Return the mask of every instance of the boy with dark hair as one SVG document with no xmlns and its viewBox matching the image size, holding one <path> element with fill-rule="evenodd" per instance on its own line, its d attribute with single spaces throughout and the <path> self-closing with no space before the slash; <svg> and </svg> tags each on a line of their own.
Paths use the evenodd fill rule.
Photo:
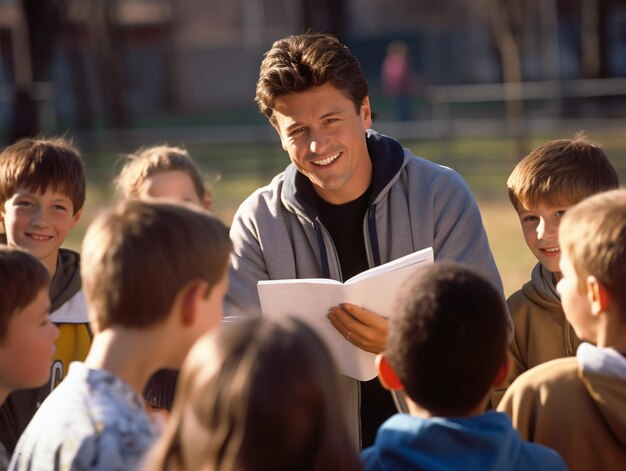
<svg viewBox="0 0 626 471">
<path fill-rule="evenodd" d="M 50 319 L 61 330 L 56 342 L 56 353 L 52 361 L 50 382 L 41 388 L 18 391 L 10 395 L 0 410 L 0 442 L 12 451 L 20 435 L 45 397 L 63 380 L 71 361 L 85 359 L 91 343 L 88 317 L 80 281 L 80 257 L 77 252 L 61 248 L 69 230 L 78 224 L 85 198 L 85 176 L 83 164 L 79 151 L 63 138 L 48 139 L 23 139 L 7 147 L 0 155 L 0 221 L 4 225 L 5 234 L 0 234 L 0 242 L 27 250 L 44 264 L 50 274 Z"/>
<path fill-rule="evenodd" d="M 95 333 L 92 347 L 84 363 L 73 362 L 67 377 L 42 405 L 18 442 L 11 464 L 12 469 L 36 469 L 40 471 L 62 469 L 123 470 L 135 468 L 144 453 L 157 437 L 157 430 L 146 412 L 142 392 L 150 376 L 162 368 L 179 368 L 188 350 L 197 337 L 220 324 L 223 298 L 228 286 L 227 277 L 231 244 L 225 226 L 206 212 L 188 206 L 133 200 L 99 216 L 88 229 L 83 244 L 82 280 L 88 302 L 91 324 Z"/>
<path fill-rule="evenodd" d="M 558 451 L 572 470 L 608 469 L 626 469 L 626 288 L 626 188 L 591 196 L 570 209 L 561 222 L 559 233 L 562 250 L 560 269 L 562 276 L 557 286 L 562 302 L 565 315 L 579 337 L 584 341 L 577 350 L 576 357 L 557 359 L 536 367 L 519 377 L 506 392 L 498 408 L 512 416 L 513 423 L 523 437 L 551 447 Z"/>
<path fill-rule="evenodd" d="M 2 289 L 2 301 L 0 305 L 0 404 L 2 404 L 10 393 L 18 389 L 38 387 L 47 382 L 50 375 L 50 363 L 55 350 L 54 341 L 58 335 L 58 329 L 50 321 L 48 315 L 50 303 L 48 294 L 49 286 L 49 274 L 45 267 L 34 257 L 22 249 L 0 246 L 0 285 Z M 8 455 L 3 445 L 0 443 L 0 469 L 5 470 L 8 466 Z"/>
<path fill-rule="evenodd" d="M 568 208 L 590 195 L 618 187 L 619 183 L 617 174 L 601 147 L 585 138 L 584 134 L 578 133 L 575 138 L 554 140 L 540 146 L 519 162 L 509 177 L 507 183 L 510 200 L 518 215 L 526 243 L 538 262 L 532 271 L 531 278 L 521 289 L 510 296 L 507 302 L 515 326 L 514 337 L 510 347 L 513 363 L 511 375 L 503 385 L 494 392 L 492 402 L 496 406 L 507 387 L 523 372 L 533 367 L 556 358 L 574 355 L 580 341 L 566 320 L 556 288 L 556 284 L 560 278 L 559 262 L 561 250 L 559 244 L 558 229 L 561 218 Z"/>
<path fill-rule="evenodd" d="M 397 308 L 389 322 L 389 340 L 385 351 L 376 358 L 381 383 L 388 389 L 404 390 L 410 414 L 397 414 L 385 422 L 378 431 L 375 444 L 361 453 L 366 470 L 445 469 L 517 470 L 536 469 L 556 470 L 567 469 L 557 453 L 544 447 L 523 442 L 505 415 L 494 411 L 484 412 L 489 399 L 492 385 L 502 382 L 508 373 L 507 344 L 507 310 L 499 292 L 488 280 L 463 265 L 444 262 L 425 267 L 403 286 L 398 297 Z"/>
</svg>

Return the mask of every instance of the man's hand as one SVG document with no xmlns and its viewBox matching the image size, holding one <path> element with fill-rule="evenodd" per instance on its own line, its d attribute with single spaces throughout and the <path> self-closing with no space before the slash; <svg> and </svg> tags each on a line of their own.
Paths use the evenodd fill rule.
<svg viewBox="0 0 626 471">
<path fill-rule="evenodd" d="M 388 320 L 370 311 L 352 304 L 345 303 L 331 308 L 327 317 L 336 330 L 347 340 L 356 346 L 366 351 L 377 354 L 383 351 L 386 344 L 388 329 Z"/>
</svg>

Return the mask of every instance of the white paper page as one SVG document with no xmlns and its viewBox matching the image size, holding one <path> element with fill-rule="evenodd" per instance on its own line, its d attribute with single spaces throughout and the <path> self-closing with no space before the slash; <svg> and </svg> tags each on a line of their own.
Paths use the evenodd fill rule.
<svg viewBox="0 0 626 471">
<path fill-rule="evenodd" d="M 277 280 L 259 281 L 258 289 L 263 315 L 269 318 L 278 318 L 290 316 L 300 319 L 312 327 L 324 340 L 331 351 L 341 373 L 362 381 L 370 380 L 376 376 L 374 360 L 376 355 L 364 351 L 347 341 L 332 325 L 326 316 L 330 308 L 345 302 L 361 306 L 387 318 L 391 315 L 397 291 L 407 278 L 421 266 L 432 262 L 432 249 L 427 249 L 387 264 L 376 268 L 374 272 L 369 271 L 368 276 L 351 279 L 349 285 L 326 279 Z"/>
</svg>

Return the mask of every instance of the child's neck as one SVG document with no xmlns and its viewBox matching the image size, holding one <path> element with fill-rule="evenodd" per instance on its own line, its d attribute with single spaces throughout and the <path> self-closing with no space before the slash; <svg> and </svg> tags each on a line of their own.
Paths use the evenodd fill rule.
<svg viewBox="0 0 626 471">
<path fill-rule="evenodd" d="M 428 409 L 424 408 L 417 404 L 407 397 L 406 400 L 410 414 L 423 419 L 428 419 L 436 417 L 453 418 L 452 416 L 446 417 L 439 415 Z M 489 398 L 487 395 L 483 401 L 482 401 L 475 407 L 463 414 L 454 416 L 454 418 L 466 418 L 483 415 L 486 409 Z"/>
<path fill-rule="evenodd" d="M 49 273 L 51 279 L 55 276 L 57 268 L 58 256 L 58 252 L 57 252 L 52 255 L 49 256 L 44 259 L 40 259 L 40 260 L 44 266 L 45 266 Z"/>
<path fill-rule="evenodd" d="M 611 348 L 621 353 L 626 354 L 626 324 L 622 323 L 617 313 L 613 313 L 603 316 L 604 323 L 598 329 L 597 334 L 596 345 L 601 348 Z"/>
<path fill-rule="evenodd" d="M 158 329 L 133 329 L 116 326 L 97 333 L 94 337 L 89 353 L 85 361 L 85 365 L 94 369 L 103 369 L 120 378 L 132 387 L 138 394 L 142 394 L 148 380 L 157 370 L 166 367 L 164 357 L 161 353 L 162 337 L 157 334 Z"/>
</svg>

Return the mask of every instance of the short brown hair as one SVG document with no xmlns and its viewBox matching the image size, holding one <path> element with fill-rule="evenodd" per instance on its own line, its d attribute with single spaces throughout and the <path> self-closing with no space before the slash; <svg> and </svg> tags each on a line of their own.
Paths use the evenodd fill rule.
<svg viewBox="0 0 626 471">
<path fill-rule="evenodd" d="M 256 89 L 256 101 L 261 111 L 272 121 L 275 102 L 278 97 L 292 93 L 303 92 L 313 87 L 323 85 L 328 82 L 341 91 L 353 102 L 358 114 L 364 100 L 369 94 L 367 81 L 358 61 L 348 48 L 332 35 L 317 33 L 308 33 L 277 40 L 266 54 L 260 68 L 260 74 Z"/>
<path fill-rule="evenodd" d="M 0 204 L 4 203 L 14 195 L 19 187 L 23 186 L 34 192 L 45 193 L 49 187 L 53 190 L 63 194 L 71 200 L 74 214 L 82 208 L 85 200 L 86 186 L 85 170 L 80 152 L 71 142 L 63 138 L 24 138 L 7 147 L 0 155 Z"/>
<path fill-rule="evenodd" d="M 206 197 L 207 189 L 199 168 L 185 148 L 164 145 L 140 149 L 128 157 L 128 161 L 124 166 L 115 182 L 118 190 L 127 198 L 138 198 L 140 188 L 146 179 L 155 174 L 171 171 L 183 171 L 189 176 L 193 183 L 196 194 L 201 201 Z"/>
<path fill-rule="evenodd" d="M 579 279 L 583 281 L 590 275 L 595 276 L 609 291 L 615 299 L 621 314 L 622 321 L 626 323 L 626 291 L 623 284 L 626 279 L 626 189 L 622 188 L 598 194 L 588 198 L 568 210 L 562 220 L 559 229 L 559 237 L 561 248 L 570 256 Z"/>
<path fill-rule="evenodd" d="M 339 375 L 329 351 L 317 334 L 301 321 L 293 319 L 272 320 L 255 318 L 204 335 L 189 352 L 180 374 L 178 390 L 168 427 L 148 460 L 150 469 L 156 469 L 293 470 L 298 469 L 348 471 L 362 469 L 357 454 L 350 441 L 339 398 Z M 198 424 L 202 431 L 189 436 L 189 424 Z M 276 407 L 277 396 L 289 398 Z"/>
<path fill-rule="evenodd" d="M 48 289 L 50 279 L 48 271 L 38 259 L 24 250 L 19 248 L 0 245 L 0 288 L 2 295 L 2 302 L 0 302 L 0 345 L 5 341 L 10 320 L 16 313 L 29 305 L 42 289 Z"/>
<path fill-rule="evenodd" d="M 436 415 L 446 417 L 464 415 L 478 405 L 486 397 L 499 370 L 505 361 L 508 331 L 508 311 L 499 290 L 488 280 L 467 266 L 450 262 L 437 262 L 420 270 L 403 285 L 397 299 L 396 311 L 389 321 L 389 330 L 386 353 L 390 365 L 403 385 L 406 393 L 412 401 Z"/>
<path fill-rule="evenodd" d="M 165 321 L 178 293 L 189 283 L 195 280 L 206 281 L 211 288 L 219 282 L 226 272 L 232 247 L 226 227 L 216 218 L 190 205 L 136 200 L 128 200 L 98 216 L 87 230 L 82 247 L 81 276 L 94 329 L 101 330 L 113 325 L 121 325 L 127 327 L 149 327 Z"/>
<path fill-rule="evenodd" d="M 614 168 L 606 156 L 601 146 L 588 140 L 582 132 L 578 132 L 574 139 L 559 139 L 548 142 L 535 149 L 518 163 L 507 180 L 509 198 L 517 211 L 534 206 L 541 202 L 558 205 L 563 204 L 573 205 L 590 195 L 619 187 L 619 178 Z"/>
</svg>

